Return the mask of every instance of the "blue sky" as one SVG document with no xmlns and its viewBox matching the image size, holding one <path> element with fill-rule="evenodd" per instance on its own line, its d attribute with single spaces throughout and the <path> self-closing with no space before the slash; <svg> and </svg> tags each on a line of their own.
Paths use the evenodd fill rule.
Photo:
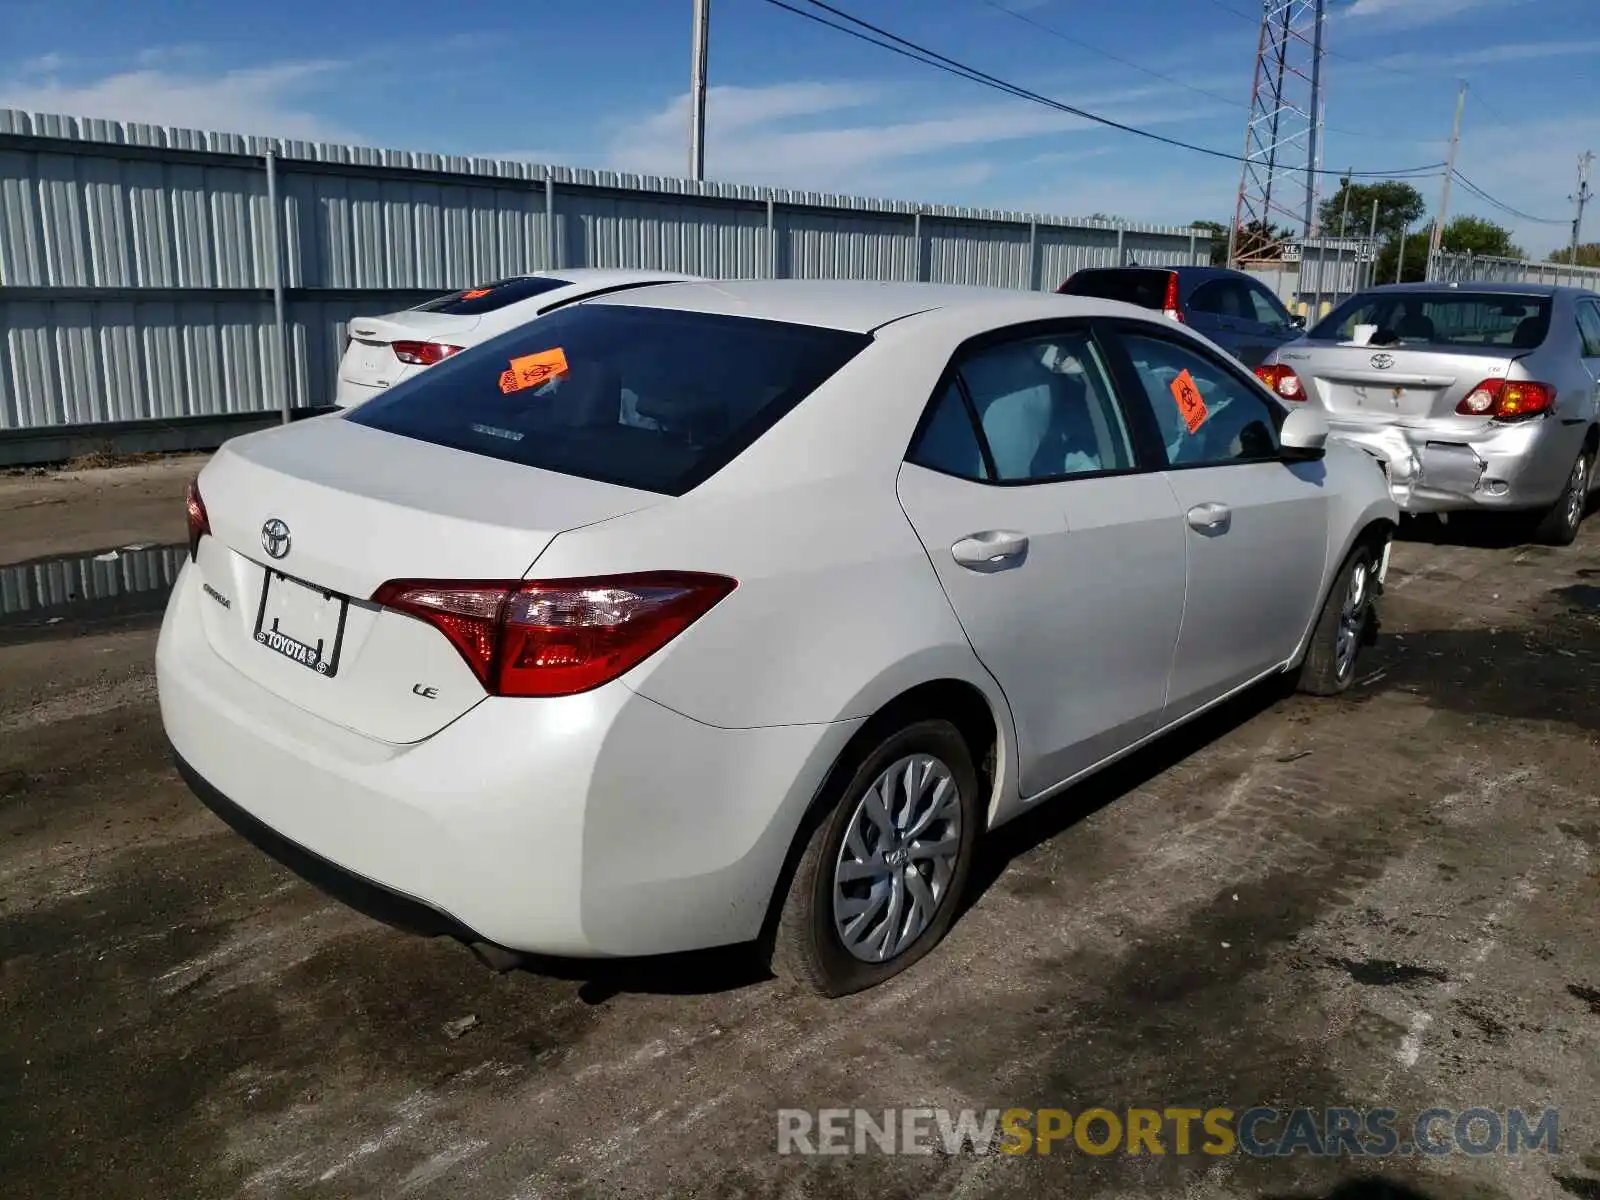
<svg viewBox="0 0 1600 1200">
<path fill-rule="evenodd" d="M 6 0 L 0 7 L 0 106 L 453 153 L 479 153 L 673 175 L 685 173 L 690 0 L 387 0 L 377 5 L 300 0 L 251 5 L 215 0 Z M 905 199 L 1172 223 L 1231 217 L 1238 165 L 1143 141 L 930 70 L 753 0 L 713 0 L 707 174 L 713 178 Z M 1325 167 L 1386 170 L 1442 160 L 1460 78 L 1469 83 L 1459 168 L 1480 187 L 1530 215 L 1570 220 L 1577 155 L 1600 146 L 1600 0 L 1329 0 Z M 1236 153 L 1242 148 L 1259 0 L 836 0 L 850 12 L 1026 88 L 1174 137 Z M 1456 187 L 1450 209 L 1497 218 L 1536 256 L 1566 241 L 1568 229 L 1500 214 Z M 1039 23 L 1137 64 L 1160 79 L 1037 28 Z M 1593 239 L 1600 239 L 1600 203 L 1587 220 Z M 1435 205 L 1440 182 L 1424 180 L 1422 191 Z"/>
</svg>

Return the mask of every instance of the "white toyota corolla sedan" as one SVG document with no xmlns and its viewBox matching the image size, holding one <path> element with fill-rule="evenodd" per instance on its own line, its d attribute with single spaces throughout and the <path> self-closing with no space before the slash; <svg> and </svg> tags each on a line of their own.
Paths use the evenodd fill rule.
<svg viewBox="0 0 1600 1200">
<path fill-rule="evenodd" d="M 696 278 L 678 273 L 648 270 L 587 268 L 567 271 L 543 271 L 513 276 L 439 296 L 415 307 L 374 317 L 356 317 L 348 324 L 349 336 L 337 377 L 335 403 L 340 408 L 352 407 L 383 393 L 386 389 L 468 348 L 561 307 L 585 298 L 670 281 L 684 281 Z"/>
<path fill-rule="evenodd" d="M 405 928 L 460 938 L 499 967 L 526 953 L 623 957 L 747 942 L 770 949 L 776 970 L 834 995 L 876 984 L 925 955 L 953 922 L 977 837 L 1260 679 L 1291 672 L 1307 692 L 1333 694 L 1350 685 L 1398 516 L 1377 463 L 1327 435 L 1317 411 L 1288 411 L 1238 363 L 1184 327 L 1114 301 L 931 285 L 772 281 L 660 284 L 572 305 L 456 356 L 355 410 L 230 440 L 203 469 L 189 497 L 191 555 L 171 596 L 156 652 L 161 715 L 185 776 L 203 800 L 245 836 L 342 899 Z"/>
</svg>

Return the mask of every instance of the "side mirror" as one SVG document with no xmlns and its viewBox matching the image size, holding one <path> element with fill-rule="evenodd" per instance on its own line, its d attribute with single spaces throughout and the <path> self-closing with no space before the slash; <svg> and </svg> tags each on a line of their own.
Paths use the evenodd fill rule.
<svg viewBox="0 0 1600 1200">
<path fill-rule="evenodd" d="M 1280 431 L 1280 443 L 1285 461 L 1314 461 L 1324 458 L 1329 431 L 1325 415 L 1313 402 L 1308 401 L 1288 414 Z"/>
<path fill-rule="evenodd" d="M 1289 327 L 1298 330 L 1304 330 L 1307 325 L 1307 320 L 1305 316 L 1300 314 L 1290 314 Z"/>
</svg>

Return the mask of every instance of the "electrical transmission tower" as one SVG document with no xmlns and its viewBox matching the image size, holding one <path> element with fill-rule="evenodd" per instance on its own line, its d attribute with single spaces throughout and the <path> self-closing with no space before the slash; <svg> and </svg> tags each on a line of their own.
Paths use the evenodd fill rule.
<svg viewBox="0 0 1600 1200">
<path fill-rule="evenodd" d="M 1319 145 L 1325 0 L 1263 0 L 1261 25 L 1235 219 L 1230 233 L 1229 264 L 1281 258 L 1283 226 L 1311 235 L 1318 195 Z"/>
</svg>

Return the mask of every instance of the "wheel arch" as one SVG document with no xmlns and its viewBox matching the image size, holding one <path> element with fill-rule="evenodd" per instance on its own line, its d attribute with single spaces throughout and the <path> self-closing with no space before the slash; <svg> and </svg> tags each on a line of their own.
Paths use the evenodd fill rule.
<svg viewBox="0 0 1600 1200">
<path fill-rule="evenodd" d="M 1292 669 L 1303 662 L 1315 632 L 1319 618 L 1350 556 L 1358 546 L 1371 545 L 1375 548 L 1393 539 L 1398 529 L 1398 521 L 1394 515 L 1378 511 L 1378 506 L 1374 506 L 1352 528 L 1352 532 L 1340 547 L 1336 556 L 1330 556 L 1330 561 L 1300 644 L 1285 668 Z"/>
<path fill-rule="evenodd" d="M 988 793 L 985 829 L 992 826 L 1007 794 L 1016 791 L 1015 735 L 1010 712 L 996 686 L 991 693 L 971 680 L 947 674 L 905 687 L 879 705 L 861 724 L 836 757 L 816 789 L 790 838 L 790 843 L 768 901 L 760 942 L 769 945 L 800 858 L 816 827 L 825 819 L 842 777 L 847 778 L 874 747 L 895 730 L 922 719 L 945 718 L 956 727 L 969 747 L 982 789 Z"/>
</svg>

